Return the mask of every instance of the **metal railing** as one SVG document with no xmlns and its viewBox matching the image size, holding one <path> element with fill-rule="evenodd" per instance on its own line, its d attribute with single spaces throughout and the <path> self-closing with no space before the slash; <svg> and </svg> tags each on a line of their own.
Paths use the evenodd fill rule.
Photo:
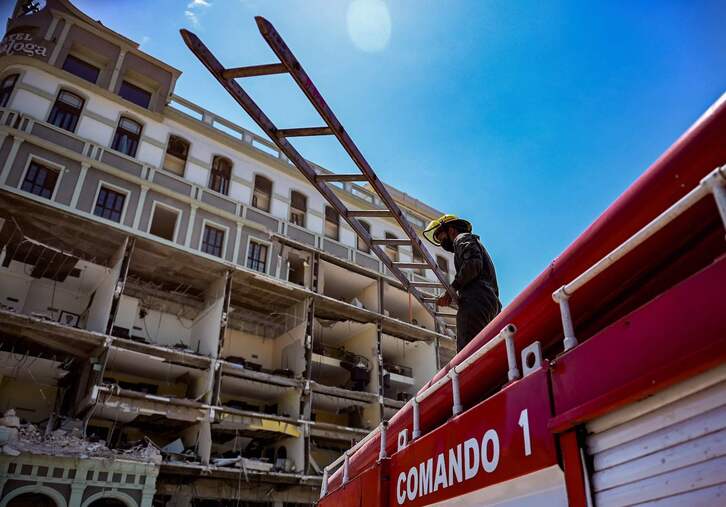
<svg viewBox="0 0 726 507">
<path fill-rule="evenodd" d="M 421 436 L 419 404 L 427 398 L 450 382 L 452 383 L 452 415 L 456 416 L 464 410 L 461 403 L 458 376 L 478 360 L 503 342 L 506 346 L 508 365 L 508 380 L 512 381 L 520 378 L 520 372 L 517 363 L 513 338 L 517 330 L 513 324 L 508 324 L 498 334 L 453 368 L 444 376 L 419 393 L 408 402 L 412 407 L 412 442 Z M 339 466 L 343 463 L 343 483 L 347 483 L 350 478 L 349 469 L 349 458 L 361 447 L 380 433 L 380 441 L 379 460 L 386 457 L 386 434 L 388 422 L 384 421 L 354 446 L 330 464 L 324 468 L 321 490 L 321 498 L 327 494 L 327 484 L 329 475 Z"/>
<path fill-rule="evenodd" d="M 655 234 L 707 195 L 712 194 L 725 228 L 726 226 L 726 176 L 725 171 L 726 165 L 715 169 L 700 181 L 695 188 L 600 260 L 569 283 L 561 287 L 553 293 L 552 297 L 559 304 L 564 335 L 564 349 L 568 350 L 576 346 L 578 342 L 575 333 L 569 303 L 569 299 L 575 292 Z"/>
</svg>

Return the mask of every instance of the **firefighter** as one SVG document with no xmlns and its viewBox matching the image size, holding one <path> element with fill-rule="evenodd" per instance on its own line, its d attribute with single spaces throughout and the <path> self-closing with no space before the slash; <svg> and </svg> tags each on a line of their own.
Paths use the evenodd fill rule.
<svg viewBox="0 0 726 507">
<path fill-rule="evenodd" d="M 441 247 L 446 251 L 454 253 L 456 274 L 451 286 L 458 294 L 457 329 L 457 350 L 462 350 L 501 310 L 498 287 L 494 265 L 486 250 L 480 241 L 479 236 L 472 234 L 472 223 L 451 214 L 446 214 L 430 222 L 424 232 L 424 237 L 433 244 Z M 437 301 L 438 305 L 443 307 L 452 306 L 452 297 L 445 292 Z"/>
</svg>

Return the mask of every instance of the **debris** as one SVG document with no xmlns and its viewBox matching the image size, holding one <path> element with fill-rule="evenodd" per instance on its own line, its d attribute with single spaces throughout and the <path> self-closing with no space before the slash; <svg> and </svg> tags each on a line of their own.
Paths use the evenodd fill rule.
<svg viewBox="0 0 726 507">
<path fill-rule="evenodd" d="M 102 458 L 119 458 L 138 461 L 161 463 L 161 454 L 157 448 L 149 442 L 126 450 L 109 449 L 104 442 L 93 442 L 81 436 L 82 422 L 77 420 L 67 420 L 63 422 L 61 427 L 53 431 L 46 436 L 32 423 L 22 424 L 12 408 L 6 412 L 0 420 L 0 452 L 5 455 L 16 456 L 25 453 L 38 455 L 67 456 L 83 458 L 93 457 Z"/>
<path fill-rule="evenodd" d="M 2 448 L 2 454 L 3 454 L 15 457 L 20 455 L 22 453 L 16 449 L 8 445 L 4 445 Z"/>
<path fill-rule="evenodd" d="M 77 419 L 65 418 L 60 425 L 61 429 L 71 434 L 80 438 L 83 433 L 83 422 Z"/>
<path fill-rule="evenodd" d="M 20 425 L 20 419 L 16 415 L 15 409 L 8 409 L 4 414 L 2 418 L 0 418 L 0 426 L 3 426 L 13 428 L 18 428 Z"/>
<path fill-rule="evenodd" d="M 18 432 L 17 428 L 2 426 L 0 426 L 0 446 L 7 444 L 8 442 L 16 440 Z"/>
<path fill-rule="evenodd" d="M 185 448 L 181 439 L 177 438 L 177 439 L 173 441 L 161 448 L 162 452 L 174 454 L 182 454 Z"/>
<path fill-rule="evenodd" d="M 238 457 L 230 458 L 219 458 L 213 459 L 213 463 L 214 465 L 223 467 L 236 464 L 237 463 L 242 459 L 240 456 L 236 456 Z"/>
<path fill-rule="evenodd" d="M 268 463 L 260 460 L 247 458 L 241 458 L 237 464 L 238 467 L 241 467 L 247 470 L 253 470 L 258 471 L 267 472 L 271 471 L 273 467 L 273 463 Z"/>
<path fill-rule="evenodd" d="M 125 450 L 120 451 L 124 458 L 128 457 L 130 459 L 140 459 L 158 464 L 162 463 L 162 456 L 160 450 L 152 443 L 147 439 L 146 445 L 140 444 Z"/>
</svg>

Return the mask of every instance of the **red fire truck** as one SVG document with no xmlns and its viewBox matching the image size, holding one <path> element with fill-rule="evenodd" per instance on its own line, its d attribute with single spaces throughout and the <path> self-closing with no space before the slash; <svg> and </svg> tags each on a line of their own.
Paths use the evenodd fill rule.
<svg viewBox="0 0 726 507">
<path fill-rule="evenodd" d="M 598 505 L 726 506 L 726 241 L 726 93 L 492 322 L 387 423 L 380 426 L 325 470 L 320 507 L 425 505 L 574 506 Z M 561 206 L 577 206 L 579 194 Z"/>
</svg>

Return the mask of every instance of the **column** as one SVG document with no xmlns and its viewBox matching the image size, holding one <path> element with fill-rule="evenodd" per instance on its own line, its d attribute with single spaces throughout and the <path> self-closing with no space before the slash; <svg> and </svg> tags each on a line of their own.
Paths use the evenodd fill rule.
<svg viewBox="0 0 726 507">
<path fill-rule="evenodd" d="M 73 193 L 70 205 L 71 208 L 76 208 L 77 206 L 81 191 L 85 181 L 90 164 L 82 161 L 81 169 L 77 183 Z"/>
<path fill-rule="evenodd" d="M 135 213 L 133 224 L 132 228 L 139 230 L 140 221 L 144 207 L 146 198 L 149 188 L 147 185 L 142 185 Z"/>
<path fill-rule="evenodd" d="M 196 218 L 196 214 L 198 206 L 194 204 L 191 204 L 191 209 L 185 239 L 184 246 L 191 247 L 192 231 L 193 233 L 194 223 Z"/>
<path fill-rule="evenodd" d="M 0 184 L 5 185 L 10 172 L 12 166 L 16 158 L 19 149 L 21 144 L 23 143 L 23 139 L 13 137 L 13 143 L 7 158 L 0 172 Z"/>
<path fill-rule="evenodd" d="M 51 65 L 55 65 L 61 50 L 65 45 L 66 40 L 70 29 L 72 25 L 72 23 L 68 17 L 64 17 L 64 24 L 63 28 L 50 57 L 48 63 Z"/>
<path fill-rule="evenodd" d="M 121 49 L 115 64 L 111 79 L 108 87 L 109 91 L 114 92 L 123 63 L 127 50 L 125 49 Z"/>
</svg>

